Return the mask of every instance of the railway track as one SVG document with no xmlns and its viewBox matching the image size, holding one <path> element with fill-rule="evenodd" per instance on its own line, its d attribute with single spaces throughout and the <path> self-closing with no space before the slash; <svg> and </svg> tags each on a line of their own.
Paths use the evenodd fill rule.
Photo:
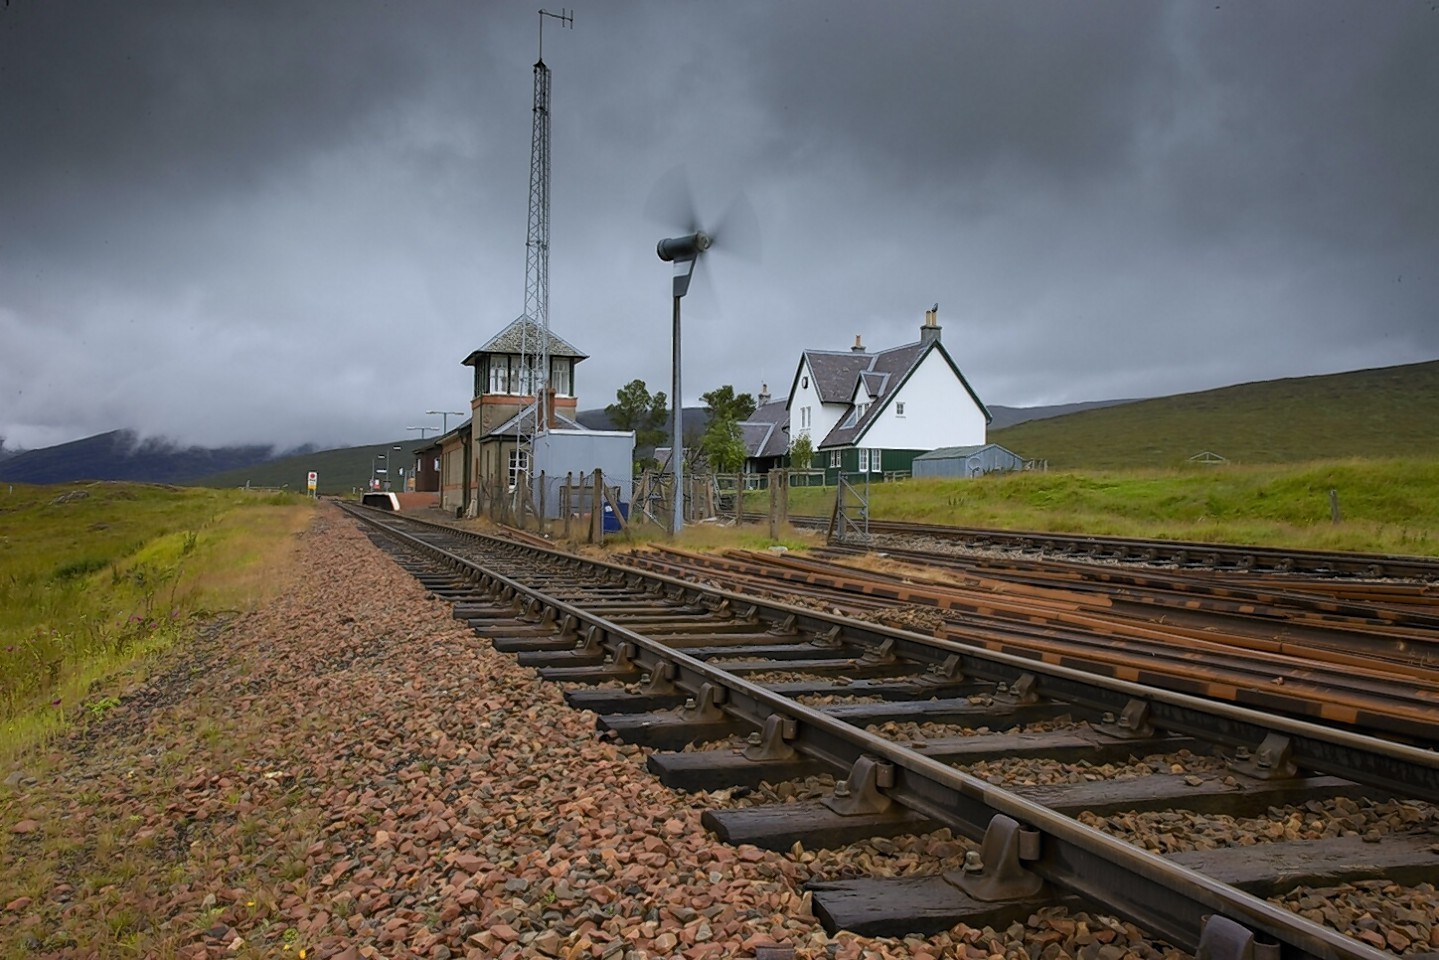
<svg viewBox="0 0 1439 960">
<path fill-rule="evenodd" d="M 1248 575 L 1301 573 L 1315 576 L 1408 579 L 1439 584 L 1439 558 L 1321 551 L 1231 545 L 1198 542 L 990 529 L 869 519 L 867 525 L 869 535 L 875 542 L 896 536 L 907 541 L 928 540 L 963 546 L 970 549 L 1058 559 L 1070 558 L 1126 564 L 1162 564 L 1184 569 L 1224 570 Z M 830 526 L 828 518 L 791 515 L 788 520 L 794 527 L 823 530 Z M 752 514 L 753 522 L 761 522 L 766 518 Z"/>
<path fill-rule="evenodd" d="M 731 799 L 774 783 L 820 784 L 798 790 L 801 801 L 772 806 L 722 804 L 705 815 L 709 827 L 730 841 L 784 849 L 946 829 L 968 839 L 951 871 L 894 880 L 859 878 L 814 887 L 814 908 L 828 926 L 874 935 L 935 932 L 961 922 L 1002 926 L 1049 905 L 1085 905 L 1121 916 L 1182 949 L 1223 960 L 1254 956 L 1387 957 L 1368 929 L 1351 938 L 1266 899 L 1296 888 L 1384 877 L 1401 886 L 1439 875 L 1439 837 L 1431 805 L 1439 800 L 1439 756 L 1427 749 L 903 630 L 742 592 L 382 515 L 368 514 L 375 538 L 482 635 L 568 689 L 570 703 L 595 712 L 605 733 L 650 747 L 649 767 L 666 783 Z M 1163 857 L 1124 839 L 1114 822 L 1195 815 L 1255 816 L 1295 806 L 1331 823 L 1317 839 L 1278 839 L 1263 846 L 1168 852 Z M 1093 770 L 1148 764 L 1151 775 L 1014 786 L 994 771 L 1028 758 Z M 1366 831 L 1365 811 L 1381 807 L 1407 828 Z"/>
<path fill-rule="evenodd" d="M 1172 588 L 1173 582 L 1152 574 L 1143 578 L 1142 588 L 1115 583 L 1132 577 L 1101 570 L 1096 580 L 1047 582 L 1032 575 L 1034 563 L 1016 578 L 985 577 L 950 583 L 922 576 L 943 564 L 917 553 L 903 575 L 878 573 L 811 559 L 733 550 L 721 557 L 663 549 L 630 554 L 627 564 L 681 578 L 721 578 L 767 596 L 816 603 L 828 609 L 917 630 L 941 638 L 1128 679 L 1144 678 L 1174 689 L 1431 744 L 1436 738 L 1434 720 L 1439 704 L 1439 618 L 1407 610 L 1396 613 L 1383 608 L 1321 603 L 1318 616 L 1310 596 L 1266 594 L 1262 605 L 1226 587 L 1221 601 Z"/>
</svg>

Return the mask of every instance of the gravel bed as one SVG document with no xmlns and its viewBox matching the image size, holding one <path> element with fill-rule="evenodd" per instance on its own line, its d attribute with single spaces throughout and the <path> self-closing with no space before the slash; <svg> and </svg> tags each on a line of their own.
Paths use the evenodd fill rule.
<svg viewBox="0 0 1439 960">
<path fill-rule="evenodd" d="M 632 960 L 753 957 L 761 944 L 786 944 L 800 960 L 983 958 L 1114 960 L 1183 956 L 1113 919 L 1046 910 L 1004 931 L 956 928 L 934 938 L 881 939 L 826 935 L 810 913 L 805 881 L 873 873 L 914 874 L 954 867 L 968 845 L 946 833 L 865 842 L 841 850 L 776 853 L 718 843 L 698 823 L 705 807 L 828 794 L 833 780 L 763 787 L 748 796 L 688 795 L 665 788 L 644 770 L 645 751 L 596 737 L 593 715 L 565 707 L 561 689 L 493 651 L 331 508 L 324 508 L 298 545 L 299 571 L 283 598 L 187 645 L 158 673 L 7 774 L 0 791 L 0 890 L 0 952 L 46 956 L 294 957 L 561 958 Z M 1319 909 L 1327 894 L 1301 893 L 1301 909 Z"/>
</svg>

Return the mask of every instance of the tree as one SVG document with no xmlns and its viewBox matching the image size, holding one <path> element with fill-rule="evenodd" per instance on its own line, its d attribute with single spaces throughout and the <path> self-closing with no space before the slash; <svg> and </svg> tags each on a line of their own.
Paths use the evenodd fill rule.
<svg viewBox="0 0 1439 960">
<path fill-rule="evenodd" d="M 719 418 L 711 420 L 701 440 L 701 447 L 708 461 L 717 473 L 731 473 L 740 471 L 744 464 L 746 453 L 742 432 L 736 420 Z"/>
<path fill-rule="evenodd" d="M 700 396 L 711 419 L 727 419 L 736 422 L 746 421 L 755 412 L 756 404 L 754 397 L 749 394 L 736 395 L 731 385 L 725 385 Z"/>
<path fill-rule="evenodd" d="M 719 472 L 735 472 L 742 469 L 746 454 L 742 431 L 738 425 L 755 412 L 755 400 L 751 394 L 736 395 L 731 385 L 725 385 L 700 396 L 710 420 L 700 441 L 702 450 L 712 467 Z"/>
<path fill-rule="evenodd" d="M 667 395 L 662 391 L 651 395 L 644 381 L 636 378 L 617 391 L 615 403 L 607 406 L 604 411 L 617 429 L 635 431 L 636 448 L 652 448 L 665 442 L 668 413 Z"/>
<path fill-rule="evenodd" d="M 801 470 L 808 470 L 812 468 L 813 454 L 813 441 L 808 433 L 803 433 L 791 443 L 789 452 L 790 456 L 790 465 L 792 469 Z"/>
</svg>

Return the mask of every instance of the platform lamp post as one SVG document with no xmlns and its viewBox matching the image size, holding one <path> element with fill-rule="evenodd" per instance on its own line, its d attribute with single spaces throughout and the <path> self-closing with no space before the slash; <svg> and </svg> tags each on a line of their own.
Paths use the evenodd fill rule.
<svg viewBox="0 0 1439 960">
<path fill-rule="evenodd" d="M 430 410 L 426 411 L 427 415 L 442 415 L 442 434 L 448 434 L 447 419 L 449 415 L 464 416 L 465 412 L 459 411 Z"/>
<path fill-rule="evenodd" d="M 683 413 L 681 364 L 681 301 L 687 292 L 698 258 L 711 244 L 711 237 L 701 230 L 688 235 L 660 240 L 656 247 L 660 260 L 674 263 L 673 288 L 672 344 L 672 396 L 671 457 L 674 475 L 674 505 L 671 535 L 677 538 L 683 527 Z"/>
<path fill-rule="evenodd" d="M 409 431 L 420 431 L 422 441 L 426 439 L 426 433 L 435 429 L 431 426 L 423 425 L 421 426 L 409 426 L 405 429 Z M 418 466 L 420 459 L 418 454 L 413 461 L 416 465 L 412 472 L 416 478 L 418 474 Z M 418 484 L 416 479 L 416 488 L 418 488 Z"/>
</svg>

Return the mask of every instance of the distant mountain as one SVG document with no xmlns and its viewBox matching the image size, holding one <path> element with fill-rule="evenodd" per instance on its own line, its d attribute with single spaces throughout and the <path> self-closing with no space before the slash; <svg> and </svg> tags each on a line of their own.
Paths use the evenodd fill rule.
<svg viewBox="0 0 1439 960">
<path fill-rule="evenodd" d="M 390 479 L 398 486 L 401 467 L 408 476 L 413 468 L 415 452 L 427 444 L 409 436 L 405 440 L 354 447 L 323 450 L 305 449 L 301 452 L 290 452 L 266 461 L 199 477 L 192 482 L 196 485 L 214 487 L 235 487 L 250 486 L 305 491 L 310 471 L 317 473 L 317 493 L 324 495 L 339 495 L 366 488 L 372 479 Z"/>
<path fill-rule="evenodd" d="M 39 484 L 59 483 L 80 480 L 120 480 L 185 484 L 211 473 L 263 462 L 273 457 L 273 447 L 257 445 L 212 448 L 179 445 L 160 438 L 141 439 L 133 430 L 118 430 L 50 447 L 21 452 L 0 459 L 0 481 Z"/>
<path fill-rule="evenodd" d="M 1047 419 L 1090 410 L 1120 405 L 1135 402 L 1132 400 L 1120 399 L 1029 407 L 1010 407 L 998 405 L 986 405 L 993 418 L 989 426 L 989 430 L 999 430 L 1029 421 Z"/>
</svg>

